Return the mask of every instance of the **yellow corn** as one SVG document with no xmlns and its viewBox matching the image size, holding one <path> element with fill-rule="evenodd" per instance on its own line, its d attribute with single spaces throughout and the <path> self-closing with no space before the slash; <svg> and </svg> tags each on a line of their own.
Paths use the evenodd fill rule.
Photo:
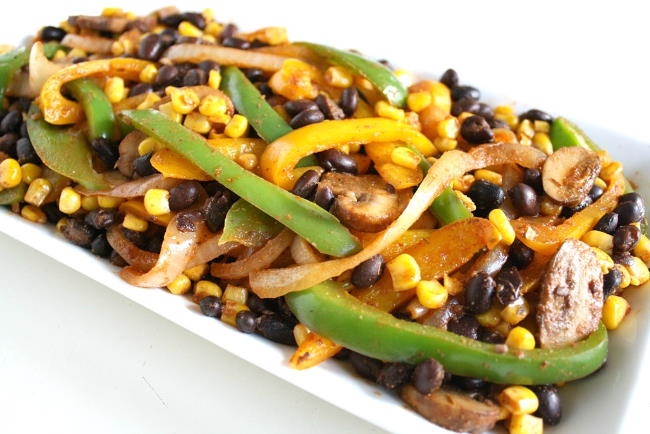
<svg viewBox="0 0 650 434">
<path fill-rule="evenodd" d="M 42 178 L 37 178 L 30 183 L 26 193 L 24 197 L 24 201 L 28 203 L 32 204 L 36 206 L 41 206 L 46 198 L 52 190 L 52 185 L 50 181 L 46 179 Z"/>
<path fill-rule="evenodd" d="M 528 330 L 520 326 L 516 326 L 510 331 L 507 336 L 506 343 L 509 347 L 527 350 L 534 349 L 535 347 L 535 339 L 532 333 Z"/>
<path fill-rule="evenodd" d="M 603 274 L 605 274 L 614 266 L 614 262 L 610 255 L 601 249 L 597 247 L 592 247 L 592 249 L 596 255 Z"/>
<path fill-rule="evenodd" d="M 8 158 L 0 162 L 0 187 L 6 189 L 15 187 L 19 185 L 22 179 L 22 169 L 18 161 L 12 158 Z"/>
<path fill-rule="evenodd" d="M 423 110 L 427 107 L 432 104 L 432 96 L 430 92 L 424 91 L 410 93 L 407 98 L 407 105 L 409 109 L 415 112 L 419 112 Z"/>
<path fill-rule="evenodd" d="M 112 77 L 107 79 L 104 87 L 104 91 L 111 103 L 116 103 L 122 100 L 126 97 L 126 91 L 124 81 L 121 77 Z"/>
<path fill-rule="evenodd" d="M 454 193 L 456 196 L 470 212 L 474 212 L 476 210 L 476 206 L 470 197 L 461 192 L 462 191 L 455 190 Z"/>
<path fill-rule="evenodd" d="M 474 172 L 475 179 L 480 180 L 485 180 L 490 182 L 494 184 L 501 185 L 503 181 L 502 175 L 496 172 L 490 170 L 484 169 L 479 169 Z"/>
<path fill-rule="evenodd" d="M 247 118 L 239 114 L 235 114 L 228 123 L 224 129 L 224 133 L 229 137 L 234 138 L 238 138 L 243 136 L 247 134 L 249 124 Z"/>
<path fill-rule="evenodd" d="M 224 292 L 222 297 L 224 301 L 230 301 L 238 303 L 245 305 L 247 300 L 248 292 L 246 288 L 230 284 L 228 284 Z"/>
<path fill-rule="evenodd" d="M 464 288 L 462 282 L 458 279 L 454 277 L 448 275 L 444 275 L 443 280 L 443 285 L 448 294 L 452 295 L 456 295 L 462 292 Z"/>
<path fill-rule="evenodd" d="M 215 16 L 214 11 L 210 8 L 205 8 L 201 13 L 205 21 L 209 22 L 213 21 Z"/>
<path fill-rule="evenodd" d="M 282 68 L 274 73 L 271 77 L 268 83 L 275 93 L 283 96 L 291 100 L 306 98 L 310 99 L 315 98 L 318 94 L 318 87 L 314 85 L 314 82 L 322 79 L 322 74 L 317 68 L 298 59 L 288 59 L 283 62 Z"/>
<path fill-rule="evenodd" d="M 466 193 L 474 182 L 475 178 L 472 174 L 467 174 L 459 178 L 452 181 L 452 189 Z"/>
<path fill-rule="evenodd" d="M 191 287 L 191 282 L 189 278 L 185 274 L 181 273 L 180 275 L 175 278 L 172 282 L 167 285 L 168 290 L 173 294 L 177 294 L 178 295 L 187 293 Z"/>
<path fill-rule="evenodd" d="M 503 308 L 500 313 L 500 317 L 511 325 L 515 325 L 519 323 L 528 316 L 530 312 L 530 308 L 529 304 L 525 298 L 521 297 Z"/>
<path fill-rule="evenodd" d="M 488 218 L 501 234 L 505 244 L 510 245 L 514 242 L 515 238 L 515 232 L 510 222 L 505 214 L 502 210 L 497 208 L 489 212 Z"/>
<path fill-rule="evenodd" d="M 438 151 L 443 152 L 449 151 L 454 149 L 457 147 L 458 143 L 456 139 L 451 139 L 443 137 L 436 137 L 433 142 L 434 145 Z"/>
<path fill-rule="evenodd" d="M 202 31 L 191 23 L 187 21 L 182 21 L 178 26 L 178 30 L 180 35 L 182 36 L 199 38 L 203 35 Z"/>
<path fill-rule="evenodd" d="M 620 264 L 616 264 L 612 267 L 615 268 L 620 272 L 622 277 L 620 287 L 620 289 L 624 289 L 628 287 L 631 283 L 631 279 L 630 274 L 627 268 L 624 266 Z"/>
<path fill-rule="evenodd" d="M 547 133 L 540 132 L 536 132 L 532 138 L 532 142 L 535 147 L 543 152 L 548 155 L 553 154 L 553 146 L 550 138 Z"/>
<path fill-rule="evenodd" d="M 181 123 L 183 119 L 183 115 L 174 111 L 173 107 L 171 102 L 167 102 L 169 103 L 161 104 L 158 108 L 159 111 L 164 114 L 172 120 L 176 122 Z"/>
<path fill-rule="evenodd" d="M 214 70 L 210 70 L 208 80 L 208 86 L 214 89 L 219 89 L 221 81 L 221 75 L 219 71 L 212 69 Z"/>
<path fill-rule="evenodd" d="M 508 430 L 509 434 L 543 434 L 543 419 L 529 414 L 517 414 L 511 416 L 508 426 Z"/>
<path fill-rule="evenodd" d="M 123 8 L 113 7 L 105 7 L 102 11 L 102 15 L 107 17 L 122 16 L 124 13 L 122 9 Z"/>
<path fill-rule="evenodd" d="M 300 323 L 293 328 L 293 334 L 297 344 L 300 346 L 307 338 L 310 332 L 308 328 L 304 325 Z"/>
<path fill-rule="evenodd" d="M 77 212 L 81 207 L 81 197 L 79 193 L 71 187 L 65 187 L 61 192 L 59 199 L 59 210 L 66 214 L 73 214 Z"/>
<path fill-rule="evenodd" d="M 451 139 L 456 139 L 459 133 L 460 125 L 457 118 L 452 116 L 447 116 L 446 118 L 438 122 L 436 126 L 438 137 L 446 138 Z"/>
<path fill-rule="evenodd" d="M 67 55 L 67 53 L 63 50 L 60 49 L 56 51 L 55 54 L 52 59 L 55 60 L 59 60 L 65 58 Z"/>
<path fill-rule="evenodd" d="M 258 158 L 256 154 L 250 153 L 245 153 L 237 156 L 237 161 L 241 166 L 250 171 L 254 170 L 258 164 Z"/>
<path fill-rule="evenodd" d="M 125 53 L 125 49 L 123 44 L 119 41 L 114 41 L 111 46 L 111 53 L 115 56 L 120 56 L 124 54 Z"/>
<path fill-rule="evenodd" d="M 650 263 L 650 239 L 646 235 L 642 235 L 638 243 L 633 250 L 634 255 L 640 258 L 647 264 Z"/>
<path fill-rule="evenodd" d="M 202 280 L 197 282 L 194 286 L 194 298 L 197 303 L 202 299 L 208 296 L 221 297 L 222 295 L 222 289 L 216 283 L 206 280 Z"/>
<path fill-rule="evenodd" d="M 451 95 L 450 90 L 447 86 L 442 83 L 438 82 L 432 82 L 430 89 L 430 91 L 432 98 L 432 104 L 438 107 L 447 113 L 449 113 L 451 108 Z"/>
<path fill-rule="evenodd" d="M 169 191 L 162 189 L 150 189 L 145 193 L 144 200 L 144 205 L 147 213 L 153 216 L 158 216 L 167 214 L 170 212 L 169 203 Z"/>
<path fill-rule="evenodd" d="M 391 119 L 400 121 L 404 119 L 405 115 L 404 110 L 393 106 L 389 103 L 385 101 L 378 101 L 375 105 L 374 109 L 378 116 Z"/>
<path fill-rule="evenodd" d="M 399 291 L 407 290 L 416 287 L 421 278 L 421 274 L 419 266 L 416 261 L 411 255 L 403 253 L 398 256 L 387 263 L 387 268 L 391 276 L 394 290 Z"/>
<path fill-rule="evenodd" d="M 60 220 L 56 223 L 55 228 L 56 232 L 61 233 L 62 228 L 68 223 L 68 219 L 64 217 L 65 218 L 58 219 Z"/>
<path fill-rule="evenodd" d="M 625 298 L 615 295 L 609 295 L 607 298 L 603 306 L 602 317 L 603 322 L 608 330 L 613 330 L 617 329 L 627 314 L 630 310 L 630 306 Z"/>
<path fill-rule="evenodd" d="M 598 248 L 603 251 L 611 255 L 613 248 L 613 236 L 609 234 L 599 231 L 595 230 L 591 230 L 582 236 L 581 240 L 590 246 Z"/>
<path fill-rule="evenodd" d="M 529 119 L 523 119 L 525 120 L 521 121 L 517 127 L 517 132 L 520 138 L 522 137 L 526 137 L 530 139 L 532 139 L 535 133 L 535 131 L 531 122 Z"/>
<path fill-rule="evenodd" d="M 493 305 L 489 310 L 483 313 L 475 316 L 482 327 L 495 327 L 499 324 L 501 320 L 500 313 L 500 305 Z"/>
<path fill-rule="evenodd" d="M 247 306 L 243 304 L 231 301 L 226 301 L 223 306 L 222 316 L 221 314 L 220 320 L 236 328 L 236 318 L 237 314 L 241 311 L 246 311 L 250 309 Z"/>
<path fill-rule="evenodd" d="M 187 114 L 194 110 L 200 104 L 200 100 L 197 94 L 193 90 L 187 89 L 169 88 L 169 93 L 171 97 L 172 106 L 174 110 L 178 113 L 183 114 Z"/>
<path fill-rule="evenodd" d="M 141 156 L 157 151 L 163 148 L 163 145 L 153 137 L 148 137 L 140 142 L 138 146 L 138 154 Z"/>
<path fill-rule="evenodd" d="M 155 103 L 159 101 L 160 101 L 161 97 L 152 91 L 151 93 L 148 93 L 144 100 L 137 106 L 137 109 L 141 110 L 148 109 L 152 108 Z"/>
<path fill-rule="evenodd" d="M 21 216 L 26 219 L 32 222 L 37 223 L 45 223 L 47 220 L 46 216 L 43 211 L 39 208 L 33 205 L 25 205 L 21 210 Z"/>
<path fill-rule="evenodd" d="M 204 33 L 207 35 L 215 37 L 219 36 L 219 35 L 223 29 L 224 26 L 215 21 L 212 21 L 205 26 Z"/>
<path fill-rule="evenodd" d="M 522 386 L 509 386 L 501 391 L 501 392 L 498 396 L 499 403 L 503 406 L 512 414 L 532 414 L 538 409 L 539 401 L 535 393 L 529 388 Z"/>
<path fill-rule="evenodd" d="M 641 285 L 647 282 L 650 278 L 650 271 L 643 261 L 639 258 L 633 255 L 631 265 L 625 265 L 629 273 L 630 277 L 630 284 L 636 286 Z"/>
<path fill-rule="evenodd" d="M 519 119 L 517 115 L 513 113 L 509 114 L 503 113 L 495 113 L 495 118 L 502 121 L 506 122 L 508 124 L 510 128 L 514 130 L 517 126 L 519 122 Z"/>
<path fill-rule="evenodd" d="M 514 107 L 510 106 L 496 106 L 494 110 L 495 115 L 513 115 L 514 113 Z"/>
<path fill-rule="evenodd" d="M 410 71 L 405 69 L 397 69 L 393 71 L 393 73 L 402 84 L 407 87 L 413 84 L 415 80 L 414 74 Z"/>
<path fill-rule="evenodd" d="M 416 287 L 416 294 L 419 301 L 424 307 L 431 309 L 436 309 L 441 307 L 446 303 L 448 296 L 446 289 L 436 280 L 428 280 L 426 281 L 420 281 Z"/>
<path fill-rule="evenodd" d="M 623 170 L 623 165 L 619 162 L 613 162 L 600 171 L 600 176 L 604 181 L 609 182 L 617 175 L 621 174 Z"/>
<path fill-rule="evenodd" d="M 334 87 L 342 88 L 346 88 L 352 85 L 353 81 L 353 77 L 345 68 L 338 66 L 332 66 L 327 69 L 325 73 L 325 81 L 330 85 Z"/>
<path fill-rule="evenodd" d="M 122 225 L 126 228 L 138 232 L 145 232 L 148 228 L 148 223 L 147 221 L 136 216 L 130 213 L 127 213 L 124 218 Z"/>
<path fill-rule="evenodd" d="M 184 126 L 200 134 L 207 134 L 212 127 L 207 117 L 199 113 L 195 112 L 190 112 L 192 113 L 187 114 L 183 123 Z"/>
<path fill-rule="evenodd" d="M 71 58 L 82 57 L 86 57 L 87 55 L 86 51 L 82 50 L 84 49 L 77 48 L 73 48 L 68 52 L 67 56 Z"/>
<path fill-rule="evenodd" d="M 81 208 L 82 208 L 86 211 L 92 211 L 99 208 L 99 204 L 96 196 L 83 196 L 81 199 Z"/>
<path fill-rule="evenodd" d="M 42 171 L 41 167 L 35 164 L 31 163 L 27 163 L 21 166 L 22 182 L 29 184 L 33 181 L 41 176 Z"/>
<path fill-rule="evenodd" d="M 405 147 L 397 147 L 392 150 L 391 155 L 391 160 L 394 164 L 413 170 L 417 169 L 420 162 L 420 157 L 411 150 Z"/>
<path fill-rule="evenodd" d="M 153 64 L 150 64 L 143 68 L 139 75 L 139 78 L 141 82 L 148 83 L 153 83 L 158 73 L 158 71 L 157 67 Z"/>
<path fill-rule="evenodd" d="M 535 132 L 544 133 L 549 133 L 550 129 L 550 125 L 548 122 L 539 120 L 535 120 L 533 123 L 533 127 Z"/>
<path fill-rule="evenodd" d="M 111 208 L 115 208 L 119 206 L 125 199 L 121 198 L 99 195 L 101 196 L 97 196 L 97 199 L 99 207 L 108 209 Z"/>
<path fill-rule="evenodd" d="M 227 116 L 227 112 L 228 108 L 227 103 L 224 99 L 218 96 L 214 95 L 208 95 L 204 97 L 199 106 L 199 112 L 204 115 L 210 117 Z"/>
<path fill-rule="evenodd" d="M 184 271 L 185 274 L 193 281 L 199 281 L 205 275 L 209 268 L 208 264 L 200 264 Z"/>
<path fill-rule="evenodd" d="M 607 184 L 602 178 L 598 177 L 593 184 L 601 188 L 605 189 L 607 188 Z"/>
<path fill-rule="evenodd" d="M 507 337 L 512 327 L 506 321 L 502 321 L 494 327 L 494 330 L 500 334 L 505 337 Z"/>
</svg>

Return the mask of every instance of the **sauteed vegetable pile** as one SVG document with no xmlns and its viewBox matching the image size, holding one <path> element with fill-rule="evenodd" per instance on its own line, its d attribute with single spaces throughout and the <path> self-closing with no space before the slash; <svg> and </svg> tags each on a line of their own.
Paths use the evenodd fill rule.
<svg viewBox="0 0 650 434">
<path fill-rule="evenodd" d="M 482 103 L 480 90 L 461 82 L 452 68 L 437 80 L 417 79 L 411 73 L 349 51 L 309 42 L 290 42 L 284 28 L 268 27 L 249 32 L 217 20 L 211 11 L 184 12 L 169 6 L 142 17 L 110 7 L 97 16 L 72 16 L 57 26 L 42 27 L 29 46 L 3 49 L 0 59 L 0 203 L 33 223 L 52 222 L 63 237 L 116 265 L 124 281 L 143 288 L 166 287 L 171 293 L 190 296 L 207 316 L 296 349 L 288 364 L 304 370 L 331 358 L 349 361 L 359 374 L 396 393 L 413 409 L 432 422 L 455 431 L 483 431 L 502 422 L 512 434 L 533 434 L 561 421 L 560 386 L 598 371 L 607 359 L 608 331 L 617 329 L 630 310 L 623 291 L 649 281 L 650 243 L 645 234 L 645 203 L 623 176 L 623 167 L 568 120 L 537 109 L 517 113 L 514 107 Z"/>
</svg>

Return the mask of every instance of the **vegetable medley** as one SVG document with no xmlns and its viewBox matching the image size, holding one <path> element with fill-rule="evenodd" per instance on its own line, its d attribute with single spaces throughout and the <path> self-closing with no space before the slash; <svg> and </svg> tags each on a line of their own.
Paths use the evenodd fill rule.
<svg viewBox="0 0 650 434">
<path fill-rule="evenodd" d="M 513 107 L 485 105 L 477 88 L 462 84 L 453 68 L 436 80 L 417 80 L 407 70 L 395 70 L 385 61 L 373 61 L 357 53 L 308 42 L 290 42 L 284 28 L 269 27 L 246 33 L 216 20 L 212 12 L 183 12 L 169 6 L 142 17 L 109 7 L 99 16 L 72 16 L 57 26 L 43 27 L 29 46 L 5 49 L 0 58 L 0 203 L 32 223 L 54 223 L 61 236 L 118 266 L 124 281 L 143 288 L 166 287 L 171 293 L 190 295 L 205 315 L 296 349 L 289 362 L 295 369 L 307 369 L 331 358 L 349 361 L 359 374 L 398 394 L 410 407 L 434 423 L 455 431 L 483 431 L 502 422 L 512 434 L 533 434 L 561 421 L 560 385 L 595 373 L 606 361 L 608 330 L 616 330 L 630 310 L 623 291 L 649 281 L 650 242 L 646 236 L 644 200 L 623 177 L 623 167 L 568 120 L 534 109 L 518 114 Z"/>
</svg>

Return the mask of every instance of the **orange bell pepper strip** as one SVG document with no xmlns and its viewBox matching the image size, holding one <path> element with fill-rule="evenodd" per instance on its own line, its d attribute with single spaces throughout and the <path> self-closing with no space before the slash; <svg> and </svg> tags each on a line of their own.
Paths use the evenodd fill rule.
<svg viewBox="0 0 650 434">
<path fill-rule="evenodd" d="M 419 168 L 413 169 L 407 168 L 393 163 L 391 156 L 393 150 L 401 145 L 395 142 L 379 142 L 369 144 L 365 146 L 366 153 L 373 161 L 377 171 L 385 181 L 392 185 L 395 189 L 400 190 L 417 186 L 422 180 L 424 175 Z"/>
<path fill-rule="evenodd" d="M 313 332 L 310 332 L 302 343 L 297 348 L 291 358 L 289 363 L 294 369 L 301 370 L 307 369 L 320 363 L 337 354 L 343 347 L 328 339 Z"/>
<path fill-rule="evenodd" d="M 118 76 L 130 80 L 137 80 L 140 73 L 151 62 L 130 58 L 113 58 L 109 59 L 93 60 L 71 65 L 55 73 L 47 79 L 41 91 L 39 103 L 45 119 L 48 123 L 56 125 L 64 125 L 78 122 L 83 117 L 83 110 L 79 104 L 64 97 L 61 92 L 64 84 L 83 77 L 102 75 Z"/>
<path fill-rule="evenodd" d="M 419 132 L 405 124 L 396 121 L 383 118 L 362 118 L 333 121 L 326 121 L 309 125 L 293 131 L 276 140 L 266 147 L 260 161 L 261 174 L 268 180 L 284 188 L 292 184 L 294 167 L 303 157 L 333 148 L 339 148 L 344 145 L 353 143 L 362 144 L 377 142 L 384 142 L 401 141 L 414 146 L 423 154 L 427 156 L 434 154 L 437 150 L 430 141 Z"/>
</svg>

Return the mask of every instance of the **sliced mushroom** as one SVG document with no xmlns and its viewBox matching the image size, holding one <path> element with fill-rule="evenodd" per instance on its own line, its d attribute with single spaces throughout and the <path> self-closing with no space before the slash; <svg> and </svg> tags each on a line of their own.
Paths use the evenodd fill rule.
<svg viewBox="0 0 650 434">
<path fill-rule="evenodd" d="M 398 217 L 400 210 L 400 200 L 393 187 L 377 175 L 368 175 L 356 176 L 348 174 L 331 172 L 325 174 L 319 183 L 318 190 L 329 188 L 336 198 L 332 211 L 345 225 L 355 230 L 365 232 L 377 232 L 382 230 Z"/>
<path fill-rule="evenodd" d="M 596 153 L 579 146 L 560 148 L 548 157 L 543 165 L 542 178 L 544 191 L 552 198 L 560 203 L 569 207 L 574 207 L 578 205 L 586 198 L 600 171 L 600 159 Z"/>
<path fill-rule="evenodd" d="M 71 16 L 68 18 L 68 22 L 71 26 L 78 27 L 82 29 L 87 29 L 101 31 L 107 31 L 113 33 L 120 33 L 124 31 L 129 21 L 126 17 L 89 16 L 83 15 Z"/>
<path fill-rule="evenodd" d="M 459 432 L 481 432 L 491 429 L 500 418 L 501 413 L 497 405 L 488 400 L 482 402 L 474 399 L 467 395 L 458 391 L 449 389 L 438 389 L 427 395 L 421 394 L 411 385 L 406 385 L 400 392 L 401 398 L 418 413 L 430 421 L 447 429 Z"/>
<path fill-rule="evenodd" d="M 542 348 L 555 348 L 565 346 L 581 340 L 597 329 L 603 305 L 603 278 L 598 259 L 592 249 L 584 242 L 573 239 L 569 239 L 564 242 L 549 263 L 541 285 L 539 304 L 537 308 L 537 320 L 539 331 L 539 343 Z"/>
</svg>

